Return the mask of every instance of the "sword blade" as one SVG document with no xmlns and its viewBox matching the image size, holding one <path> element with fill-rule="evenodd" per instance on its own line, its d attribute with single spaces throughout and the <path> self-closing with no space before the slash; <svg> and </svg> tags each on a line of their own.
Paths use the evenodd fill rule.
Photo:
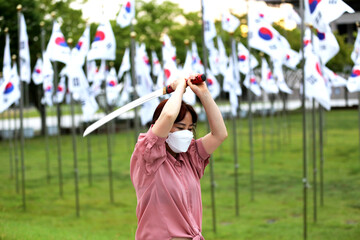
<svg viewBox="0 0 360 240">
<path fill-rule="evenodd" d="M 83 137 L 87 136 L 89 134 L 106 123 L 110 121 L 124 113 L 142 104 L 155 98 L 163 95 L 163 89 L 159 89 L 149 94 L 139 98 L 123 106 L 112 112 L 95 122 L 85 129 L 84 134 L 83 132 Z"/>
</svg>

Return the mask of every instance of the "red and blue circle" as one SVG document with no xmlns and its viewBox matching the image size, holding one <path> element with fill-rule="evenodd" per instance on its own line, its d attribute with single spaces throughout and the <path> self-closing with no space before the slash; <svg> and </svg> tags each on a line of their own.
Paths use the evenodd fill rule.
<svg viewBox="0 0 360 240">
<path fill-rule="evenodd" d="M 130 13 L 131 9 L 131 4 L 129 0 L 126 4 L 125 9 L 127 13 Z"/>
<path fill-rule="evenodd" d="M 9 93 L 13 92 L 14 88 L 14 85 L 10 82 L 8 83 L 7 84 L 5 88 L 4 93 L 5 94 L 11 94 Z"/>
<path fill-rule="evenodd" d="M 324 40 L 325 38 L 325 33 L 319 32 L 318 30 L 317 35 L 319 39 L 320 40 Z"/>
<path fill-rule="evenodd" d="M 246 61 L 247 57 L 246 55 L 238 55 L 238 61 L 242 62 Z"/>
<path fill-rule="evenodd" d="M 68 46 L 66 42 L 64 37 L 58 37 L 55 39 L 55 43 L 60 46 L 65 47 L 67 47 Z"/>
<path fill-rule="evenodd" d="M 322 0 L 309 0 L 308 3 L 309 3 L 310 11 L 311 14 L 314 12 L 317 6 L 321 1 Z"/>
<path fill-rule="evenodd" d="M 360 69 L 354 69 L 351 74 L 351 77 L 359 77 L 360 75 Z"/>
<path fill-rule="evenodd" d="M 101 41 L 105 39 L 105 33 L 101 31 L 97 31 L 95 35 L 94 42 L 97 41 Z"/>
<path fill-rule="evenodd" d="M 116 84 L 115 80 L 111 80 L 108 82 L 108 86 L 112 87 L 116 86 Z"/>
<path fill-rule="evenodd" d="M 265 27 L 261 27 L 258 32 L 259 36 L 264 40 L 268 41 L 272 39 L 273 38 L 273 34 L 270 29 L 269 29 Z"/>
</svg>

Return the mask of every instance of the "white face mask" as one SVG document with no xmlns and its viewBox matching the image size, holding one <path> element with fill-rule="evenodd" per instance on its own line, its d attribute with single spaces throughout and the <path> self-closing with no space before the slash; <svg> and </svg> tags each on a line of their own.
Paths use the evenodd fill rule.
<svg viewBox="0 0 360 240">
<path fill-rule="evenodd" d="M 191 142 L 193 138 L 193 134 L 191 131 L 187 130 L 180 130 L 182 131 L 178 131 L 171 133 L 168 134 L 168 138 L 166 140 L 167 144 L 169 145 L 170 149 L 176 153 L 185 152 L 187 151 Z"/>
</svg>

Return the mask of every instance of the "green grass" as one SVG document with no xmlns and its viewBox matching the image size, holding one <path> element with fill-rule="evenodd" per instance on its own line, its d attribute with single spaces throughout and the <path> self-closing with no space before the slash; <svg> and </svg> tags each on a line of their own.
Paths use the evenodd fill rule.
<svg viewBox="0 0 360 240">
<path fill-rule="evenodd" d="M 59 196 L 57 145 L 57 137 L 49 137 L 51 182 L 47 184 L 44 138 L 25 139 L 26 189 L 26 211 L 23 210 L 21 188 L 16 193 L 15 176 L 10 177 L 9 152 L 10 146 L 8 140 L 0 142 L 0 240 L 55 239 L 134 239 L 136 227 L 136 198 L 129 174 L 129 160 L 134 145 L 135 137 L 133 131 L 123 131 L 113 135 L 112 154 L 114 197 L 114 204 L 110 202 L 108 168 L 107 135 L 95 134 L 91 135 L 93 184 L 89 187 L 87 157 L 87 138 L 78 137 L 76 142 L 78 159 L 80 199 L 80 217 L 76 217 L 72 140 L 71 136 L 61 136 L 63 187 L 63 197 Z M 280 240 L 292 240 L 303 239 L 303 190 L 302 119 L 301 114 L 293 113 L 286 122 L 281 116 L 275 116 L 273 124 L 270 117 L 266 119 L 265 154 L 263 156 L 262 118 L 254 118 L 254 200 L 251 199 L 248 120 L 237 120 L 239 215 L 235 214 L 233 133 L 231 120 L 227 121 L 229 136 L 222 146 L 213 154 L 216 186 L 215 190 L 216 214 L 216 234 L 213 230 L 210 179 L 210 170 L 209 165 L 202 180 L 203 212 L 203 234 L 207 240 L 253 239 Z M 311 135 L 311 115 L 307 114 L 307 136 L 308 175 L 309 185 L 307 203 L 308 239 L 325 240 L 360 239 L 360 174 L 358 117 L 357 110 L 334 110 L 325 114 L 324 143 L 324 206 L 320 206 L 319 169 L 317 179 L 317 221 L 314 222 L 312 150 Z M 202 136 L 207 128 L 205 124 L 199 124 L 196 135 Z M 319 145 L 317 145 L 317 164 L 319 168 Z M 283 124 L 277 124 L 281 119 Z"/>
</svg>

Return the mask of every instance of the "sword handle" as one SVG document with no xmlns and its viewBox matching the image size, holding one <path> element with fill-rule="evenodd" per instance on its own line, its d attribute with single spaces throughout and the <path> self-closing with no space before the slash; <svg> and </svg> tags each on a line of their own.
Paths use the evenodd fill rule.
<svg viewBox="0 0 360 240">
<path fill-rule="evenodd" d="M 193 84 L 199 84 L 205 81 L 206 81 L 206 75 L 204 74 L 198 74 L 194 76 L 184 80 L 188 81 L 187 80 L 189 79 Z M 171 86 L 170 83 L 168 86 L 164 87 L 163 92 L 164 94 L 168 94 L 174 92 L 174 91 Z"/>
</svg>

